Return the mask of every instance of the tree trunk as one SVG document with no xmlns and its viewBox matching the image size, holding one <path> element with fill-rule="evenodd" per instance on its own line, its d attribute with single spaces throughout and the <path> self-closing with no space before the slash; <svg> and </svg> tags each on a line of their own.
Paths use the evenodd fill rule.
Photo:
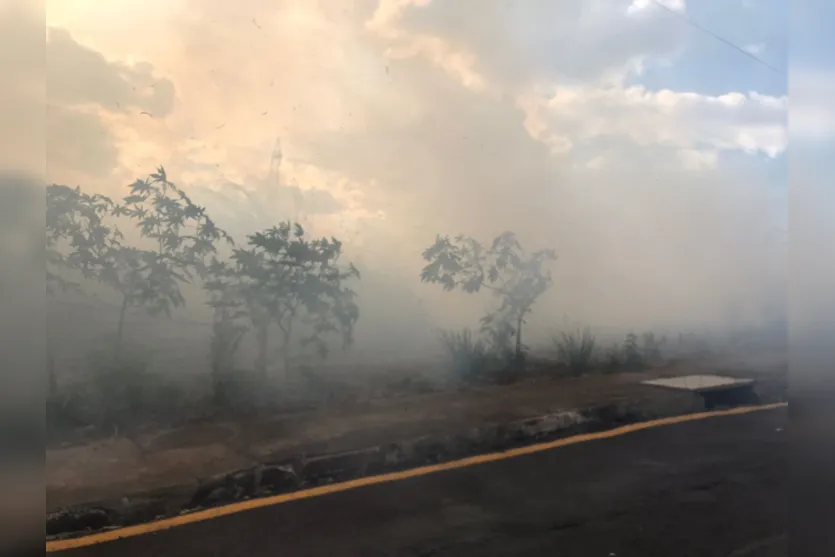
<svg viewBox="0 0 835 557">
<path fill-rule="evenodd" d="M 57 378 L 55 370 L 55 362 L 51 347 L 48 350 L 47 358 L 48 374 L 48 386 L 49 390 L 48 393 L 50 397 L 54 397 L 57 394 L 58 386 Z"/>
<path fill-rule="evenodd" d="M 257 339 L 258 351 L 256 363 L 256 370 L 260 375 L 262 380 L 266 380 L 267 372 L 268 348 L 268 339 L 269 327 L 268 323 L 262 323 L 257 326 Z"/>
<path fill-rule="evenodd" d="M 221 343 L 224 341 L 222 329 L 223 315 L 223 310 L 215 307 L 213 318 L 213 330 L 211 342 L 211 348 L 210 359 L 212 382 L 212 393 L 214 403 L 219 406 L 224 406 L 225 401 L 224 396 L 225 394 L 222 383 L 223 379 L 222 374 L 223 369 L 222 356 L 223 347 Z"/>
<path fill-rule="evenodd" d="M 514 377 L 521 375 L 524 371 L 525 365 L 525 355 L 523 351 L 522 334 L 522 328 L 525 312 L 523 312 L 517 317 L 516 328 L 516 338 L 514 354 L 512 366 Z"/>
<path fill-rule="evenodd" d="M 284 371 L 284 378 L 285 380 L 289 379 L 292 360 L 290 352 L 290 344 L 292 336 L 292 321 L 293 317 L 291 314 L 286 326 L 282 328 L 283 336 L 282 340 L 283 344 L 282 349 Z"/>
<path fill-rule="evenodd" d="M 50 398 L 56 396 L 58 387 L 55 367 L 54 346 L 52 332 L 49 326 L 49 319 L 47 315 L 47 323 L 45 339 L 46 359 L 46 366 L 48 386 L 48 395 Z"/>
<path fill-rule="evenodd" d="M 517 320 L 516 335 L 515 356 L 517 361 L 521 361 L 522 355 L 522 329 L 523 319 L 524 313 L 521 313 Z"/>
<path fill-rule="evenodd" d="M 282 345 L 283 372 L 285 381 L 290 377 L 291 358 L 290 351 L 290 334 L 286 332 L 283 334 Z"/>
<path fill-rule="evenodd" d="M 114 360 L 118 361 L 120 356 L 123 338 L 124 328 L 124 324 L 126 317 L 126 313 L 128 306 L 128 297 L 124 295 L 120 310 L 114 350 Z"/>
</svg>

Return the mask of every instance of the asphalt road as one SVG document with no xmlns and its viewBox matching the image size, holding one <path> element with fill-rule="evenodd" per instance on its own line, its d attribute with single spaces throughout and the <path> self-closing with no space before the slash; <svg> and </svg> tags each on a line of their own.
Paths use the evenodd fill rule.
<svg viewBox="0 0 835 557">
<path fill-rule="evenodd" d="M 63 552 L 65 557 L 338 557 L 521 556 L 574 557 L 774 557 L 787 555 L 787 412 L 785 408 L 653 428 L 605 440 L 592 441 L 499 461 L 252 510 L 155 533 Z"/>
</svg>

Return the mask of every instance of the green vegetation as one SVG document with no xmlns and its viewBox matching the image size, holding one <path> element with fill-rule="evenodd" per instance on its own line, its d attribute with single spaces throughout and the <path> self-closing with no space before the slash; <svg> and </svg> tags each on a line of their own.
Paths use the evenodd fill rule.
<svg viewBox="0 0 835 557">
<path fill-rule="evenodd" d="M 351 262 L 343 262 L 343 243 L 336 238 L 312 238 L 299 223 L 285 221 L 247 236 L 239 245 L 161 169 L 128 186 L 128 194 L 118 201 L 58 184 L 46 188 L 47 293 L 53 297 L 68 292 L 90 296 L 98 285 L 118 298 L 115 330 L 98 346 L 89 349 L 83 376 L 74 383 L 60 384 L 50 364 L 47 421 L 52 430 L 94 428 L 102 433 L 128 432 L 135 427 L 178 420 L 190 404 L 196 413 L 257 409 L 276 404 L 286 386 L 300 379 L 321 393 L 318 404 L 332 400 L 339 381 L 323 377 L 314 369 L 337 347 L 350 347 L 361 312 L 355 288 L 361 274 Z M 471 237 L 439 237 L 424 253 L 420 281 L 471 294 L 488 290 L 496 300 L 493 309 L 480 319 L 478 328 L 440 332 L 439 343 L 446 356 L 448 376 L 467 384 L 514 380 L 531 370 L 529 348 L 523 341 L 523 328 L 534 307 L 552 284 L 550 267 L 557 255 L 549 249 L 527 253 L 512 232 L 503 232 L 486 247 Z M 126 315 L 131 308 L 166 317 L 187 304 L 186 290 L 202 291 L 212 315 L 206 372 L 190 375 L 191 387 L 183 386 L 183 375 L 159 371 L 152 352 L 135 344 L 136 333 L 126 329 Z M 604 350 L 590 329 L 580 329 L 555 336 L 556 359 L 538 367 L 553 375 L 580 375 L 642 370 L 661 361 L 665 341 L 650 333 L 627 335 L 623 341 Z M 402 377 L 392 377 L 392 383 L 426 392 L 435 389 L 422 380 L 403 382 Z M 254 361 L 244 362 L 242 346 L 254 347 Z"/>
<path fill-rule="evenodd" d="M 295 366 L 308 363 L 315 358 L 325 358 L 329 352 L 328 335 L 339 335 L 343 348 L 352 344 L 354 327 L 359 317 L 359 308 L 355 301 L 356 293 L 349 285 L 352 279 L 359 279 L 359 271 L 351 264 L 339 265 L 343 245 L 336 238 L 307 239 L 302 225 L 286 222 L 267 230 L 248 236 L 248 249 L 236 249 L 232 257 L 234 267 L 232 291 L 237 293 L 257 335 L 258 353 L 256 368 L 262 375 L 266 375 L 270 357 L 268 346 L 271 325 L 281 332 L 276 354 L 282 362 L 285 374 Z"/>
<path fill-rule="evenodd" d="M 223 239 L 232 242 L 226 233 L 216 227 L 203 208 L 194 204 L 185 193 L 169 180 L 163 167 L 145 179 L 134 182 L 120 204 L 102 195 L 87 195 L 77 188 L 55 185 L 47 187 L 46 235 L 47 243 L 47 278 L 48 292 L 54 292 L 56 285 L 66 288 L 71 285 L 78 288 L 78 283 L 65 279 L 62 270 L 76 271 L 81 277 L 107 286 L 119 294 L 121 299 L 117 329 L 113 348 L 114 358 L 118 359 L 124 336 L 125 315 L 130 307 L 144 307 L 149 313 L 170 315 L 172 310 L 186 304 L 180 288 L 205 270 L 207 257 L 216 253 L 216 241 Z M 128 244 L 115 222 L 120 217 L 127 219 L 137 233 L 140 246 Z"/>
<path fill-rule="evenodd" d="M 462 381 L 469 382 L 477 381 L 484 378 L 487 368 L 489 357 L 487 345 L 484 341 L 476 337 L 470 329 L 464 329 L 460 331 L 442 331 L 440 337 L 442 344 L 449 359 L 449 366 L 454 376 Z"/>
<path fill-rule="evenodd" d="M 557 349 L 559 361 L 565 366 L 571 374 L 576 376 L 590 372 L 594 367 L 596 363 L 596 340 L 589 329 L 582 330 L 569 333 L 562 333 L 560 337 L 554 340 Z"/>
<path fill-rule="evenodd" d="M 540 296 L 546 292 L 551 284 L 551 275 L 547 265 L 556 259 L 554 250 L 541 250 L 528 255 L 522 248 L 513 232 L 504 232 L 495 238 L 488 249 L 473 238 L 462 236 L 451 239 L 446 236 L 437 238 L 434 244 L 422 252 L 426 264 L 421 273 L 421 280 L 428 283 L 439 284 L 447 291 L 461 290 L 467 293 L 476 293 L 482 290 L 489 290 L 499 301 L 499 306 L 481 319 L 481 332 L 488 340 L 490 351 L 511 361 L 517 369 L 522 369 L 527 346 L 523 343 L 522 330 L 525 319 Z"/>
</svg>

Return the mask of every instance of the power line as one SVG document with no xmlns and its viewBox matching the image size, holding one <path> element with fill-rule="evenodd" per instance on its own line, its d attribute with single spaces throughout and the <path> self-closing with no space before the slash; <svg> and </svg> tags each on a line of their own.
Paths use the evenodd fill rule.
<svg viewBox="0 0 835 557">
<path fill-rule="evenodd" d="M 679 19 L 707 34 L 760 64 L 780 75 L 784 73 L 779 69 L 760 58 L 750 52 L 697 23 L 684 14 L 668 7 L 659 0 L 652 0 L 654 4 L 658 6 Z"/>
</svg>

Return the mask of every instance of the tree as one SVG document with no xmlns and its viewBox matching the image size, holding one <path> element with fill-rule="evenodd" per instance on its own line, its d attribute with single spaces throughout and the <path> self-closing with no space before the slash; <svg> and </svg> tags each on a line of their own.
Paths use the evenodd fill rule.
<svg viewBox="0 0 835 557">
<path fill-rule="evenodd" d="M 108 261 L 121 246 L 122 234 L 115 226 L 108 224 L 107 219 L 117 205 L 104 195 L 89 195 L 76 188 L 54 184 L 47 187 L 45 223 L 46 235 L 46 286 L 48 294 L 79 288 L 79 283 L 66 276 L 67 271 L 76 271 L 87 279 L 98 280 L 101 270 L 109 265 Z"/>
<path fill-rule="evenodd" d="M 59 291 L 80 290 L 80 285 L 71 274 L 80 274 L 84 279 L 102 280 L 104 269 L 108 268 L 115 255 L 121 248 L 122 235 L 117 228 L 106 221 L 115 208 L 115 203 L 104 195 L 89 195 L 76 188 L 54 184 L 47 187 L 46 192 L 45 230 L 46 236 L 46 295 L 56 295 Z M 51 335 L 47 335 L 47 348 L 49 393 L 55 396 L 57 389 L 57 380 L 54 368 L 54 356 L 51 341 Z"/>
<path fill-rule="evenodd" d="M 160 168 L 146 179 L 133 182 L 121 205 L 102 195 L 88 195 L 77 188 L 55 185 L 49 187 L 47 193 L 47 274 L 48 290 L 79 286 L 60 275 L 61 268 L 76 270 L 86 279 L 106 285 L 120 294 L 121 302 L 114 349 L 117 357 L 123 340 L 126 312 L 129 307 L 144 307 L 152 314 L 163 313 L 170 316 L 171 309 L 184 305 L 185 301 L 181 291 L 182 284 L 192 281 L 195 275 L 204 276 L 210 258 L 216 254 L 216 242 L 221 239 L 232 241 L 205 213 L 205 209 L 193 203 L 186 194 L 168 179 L 164 169 Z M 128 218 L 137 225 L 141 247 L 127 245 L 123 234 L 109 219 Z"/>
<path fill-rule="evenodd" d="M 630 371 L 639 371 L 644 365 L 644 358 L 639 343 L 638 336 L 634 333 L 631 332 L 627 334 L 623 344 L 623 364 L 626 369 Z"/>
<path fill-rule="evenodd" d="M 185 192 L 169 180 L 163 166 L 146 178 L 136 181 L 130 186 L 130 192 L 112 212 L 117 217 L 126 216 L 137 224 L 140 237 L 147 245 L 141 248 L 121 246 L 108 261 L 99 278 L 119 292 L 122 297 L 117 334 L 117 348 L 122 342 L 126 309 L 131 306 L 144 307 L 153 315 L 164 314 L 170 317 L 171 310 L 186 304 L 181 289 L 182 284 L 192 282 L 195 276 L 205 277 L 210 259 L 217 253 L 216 241 L 223 240 L 233 243 L 228 234 L 216 226 L 203 207 L 194 204 Z"/>
<path fill-rule="evenodd" d="M 527 255 L 512 232 L 504 232 L 495 238 L 488 249 L 474 239 L 460 235 L 452 240 L 447 236 L 438 236 L 434 244 L 423 252 L 423 258 L 427 263 L 421 273 L 421 281 L 442 285 L 445 291 L 461 290 L 467 293 L 476 293 L 483 289 L 490 290 L 500 301 L 499 307 L 481 318 L 482 332 L 489 337 L 494 350 L 509 353 L 511 342 L 515 336 L 515 345 L 511 352 L 517 362 L 523 361 L 525 347 L 522 341 L 522 327 L 536 300 L 551 286 L 551 276 L 548 264 L 557 259 L 554 250 L 541 250 Z"/>
<path fill-rule="evenodd" d="M 225 405 L 228 401 L 227 382 L 230 378 L 229 374 L 234 367 L 234 359 L 243 338 L 250 328 L 243 322 L 248 314 L 245 308 L 244 301 L 240 295 L 239 278 L 229 263 L 214 257 L 207 270 L 207 279 L 203 285 L 209 297 L 209 304 L 213 309 L 212 332 L 210 351 L 213 397 L 216 404 Z"/>
<path fill-rule="evenodd" d="M 353 264 L 340 265 L 339 260 L 342 254 L 342 244 L 335 238 L 306 239 L 304 230 L 300 224 L 284 222 L 277 226 L 248 236 L 247 248 L 236 249 L 233 255 L 234 269 L 232 275 L 237 277 L 237 284 L 232 287 L 242 301 L 257 336 L 258 356 L 256 368 L 265 377 L 269 360 L 268 345 L 271 325 L 275 325 L 280 330 L 280 343 L 276 351 L 283 361 L 285 373 L 295 364 L 315 356 L 323 358 L 328 354 L 327 337 L 333 333 L 342 336 L 343 349 L 353 342 L 353 327 L 360 316 L 355 291 L 347 285 L 352 278 L 359 279 L 359 273 Z"/>
</svg>

